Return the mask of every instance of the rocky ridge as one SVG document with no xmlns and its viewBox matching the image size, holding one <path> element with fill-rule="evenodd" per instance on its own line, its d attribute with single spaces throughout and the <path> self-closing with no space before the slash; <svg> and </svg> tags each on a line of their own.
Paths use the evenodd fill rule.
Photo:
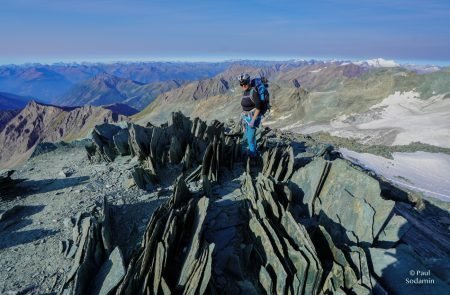
<svg viewBox="0 0 450 295">
<path fill-rule="evenodd" d="M 131 184 L 149 190 L 168 181 L 166 171 L 178 172 L 179 176 L 174 180 L 172 197 L 155 211 L 147 225 L 141 245 L 132 256 L 123 258 L 116 242 L 108 240 L 96 224 L 84 226 L 85 237 L 79 257 L 63 286 L 68 294 L 90 293 L 97 294 L 97 290 L 119 294 L 215 294 L 219 293 L 284 294 L 412 294 L 420 293 L 443 294 L 448 287 L 448 260 L 450 241 L 444 220 L 448 220 L 448 211 L 435 206 L 376 178 L 341 158 L 332 146 L 314 142 L 311 138 L 279 133 L 269 130 L 260 130 L 258 140 L 263 154 L 261 165 L 254 167 L 242 161 L 240 137 L 236 136 L 239 129 L 230 130 L 222 123 L 214 121 L 208 125 L 199 119 L 191 120 L 175 112 L 169 125 L 142 127 L 131 123 L 126 129 L 106 124 L 95 127 L 93 135 L 93 145 L 86 149 L 91 162 L 114 162 L 127 155 L 134 156 L 136 160 L 129 179 Z M 404 279 L 423 279 L 419 273 L 411 275 L 411 270 L 427 272 L 433 284 L 406 284 Z M 95 245 L 99 245 L 103 255 L 94 256 Z M 108 220 L 105 212 L 98 220 Z"/>
<path fill-rule="evenodd" d="M 31 100 L 24 109 L 13 118 L 8 121 L 0 133 L 0 167 L 11 167 L 22 163 L 30 156 L 37 144 L 43 141 L 52 142 L 64 140 L 68 141 L 85 137 L 89 134 L 94 126 L 99 123 L 106 122 L 117 122 L 127 120 L 127 117 L 117 112 L 120 108 L 113 108 L 114 112 L 107 108 L 87 106 L 83 107 L 61 107 L 42 104 Z"/>
</svg>

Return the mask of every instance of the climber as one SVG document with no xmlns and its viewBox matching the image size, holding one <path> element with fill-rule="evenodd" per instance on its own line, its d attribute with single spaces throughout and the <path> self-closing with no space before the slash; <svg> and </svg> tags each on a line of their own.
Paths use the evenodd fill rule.
<svg viewBox="0 0 450 295">
<path fill-rule="evenodd" d="M 255 162 L 259 156 L 256 143 L 256 130 L 259 126 L 261 122 L 261 110 L 262 104 L 258 92 L 250 84 L 251 80 L 249 74 L 243 73 L 238 76 L 238 80 L 243 90 L 243 96 L 241 100 L 241 105 L 243 110 L 241 116 L 242 121 L 245 135 L 247 139 L 248 147 L 248 155 L 253 162 Z"/>
</svg>

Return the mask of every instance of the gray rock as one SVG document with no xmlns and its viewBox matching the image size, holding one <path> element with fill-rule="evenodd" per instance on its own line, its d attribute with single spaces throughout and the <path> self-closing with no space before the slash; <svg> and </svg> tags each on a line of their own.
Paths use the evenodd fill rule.
<svg viewBox="0 0 450 295">
<path fill-rule="evenodd" d="M 179 176 L 176 181 L 175 190 L 172 199 L 172 203 L 174 207 L 177 207 L 186 202 L 191 198 L 191 195 L 189 191 L 183 178 L 184 177 Z"/>
<path fill-rule="evenodd" d="M 373 178 L 351 166 L 344 160 L 338 159 L 332 162 L 327 162 L 321 159 L 317 159 L 301 170 L 293 174 L 292 181 L 296 186 L 297 191 L 302 190 L 304 194 L 303 199 L 308 211 L 319 217 L 319 222 L 323 224 L 335 242 L 339 244 L 352 242 L 372 244 L 374 239 L 378 234 L 393 208 L 395 202 L 381 198 L 380 184 Z"/>
<path fill-rule="evenodd" d="M 448 242 L 445 233 L 429 229 L 435 226 L 424 217 L 434 209 L 421 204 L 423 211 L 412 213 L 412 209 L 393 202 L 410 201 L 402 198 L 403 192 L 387 189 L 375 178 L 338 157 L 331 145 L 315 143 L 310 137 L 263 130 L 258 130 L 258 142 L 264 150 L 262 172 L 255 177 L 255 169 L 249 169 L 245 174 L 245 163 L 234 163 L 236 159 L 240 160 L 241 140 L 236 135 L 223 133 L 224 125 L 216 120 L 208 124 L 197 118 L 192 121 L 180 113 L 173 113 L 170 122 L 159 127 L 128 125 L 128 145 L 135 160 L 128 162 L 117 155 L 125 150 L 125 140 L 121 139 L 123 149 L 105 136 L 93 136 L 95 152 L 105 161 L 115 160 L 114 171 L 119 171 L 122 164 L 130 174 L 128 187 L 137 186 L 151 190 L 165 183 L 167 175 L 180 172 L 173 186 L 158 190 L 157 196 L 173 190 L 172 198 L 156 210 L 146 225 L 148 219 L 137 216 L 140 223 L 136 228 L 145 232 L 140 247 L 132 257 L 125 273 L 122 260 L 119 273 L 104 269 L 113 266 L 111 250 L 115 242 L 107 238 L 107 212 L 103 209 L 103 217 L 92 217 L 86 238 L 83 228 L 77 230 L 78 249 L 74 261 L 77 268 L 69 283 L 71 291 L 81 293 L 115 289 L 116 294 L 135 294 L 146 292 L 157 294 L 249 293 L 292 294 L 347 294 L 387 294 L 384 290 L 395 293 L 394 281 L 382 270 L 391 266 L 382 261 L 391 254 L 399 258 L 395 265 L 405 263 L 416 269 L 427 266 L 442 280 L 447 271 L 437 270 L 444 267 Z M 146 201 L 141 192 L 134 196 L 126 195 L 132 201 Z M 134 211 L 131 206 L 121 210 L 120 218 Z M 414 251 L 402 249 L 405 243 L 414 245 Z M 302 139 L 301 144 L 291 142 L 297 137 Z M 110 169 L 107 176 L 116 177 Z M 106 285 L 109 274 L 113 279 Z M 397 276 L 397 284 L 403 281 Z M 95 291 L 88 289 L 95 285 Z"/>
<path fill-rule="evenodd" d="M 184 155 L 184 152 L 182 144 L 179 138 L 175 136 L 174 135 L 171 139 L 169 151 L 169 159 L 170 163 L 176 164 L 180 162 L 182 159 Z"/>
<path fill-rule="evenodd" d="M 119 126 L 110 124 L 108 123 L 103 123 L 105 124 L 96 125 L 94 129 L 95 132 L 101 137 L 105 140 L 110 141 L 114 140 L 113 139 L 113 136 L 117 134 L 121 129 Z"/>
<path fill-rule="evenodd" d="M 146 189 L 147 185 L 151 185 L 153 184 L 153 177 L 148 170 L 145 169 L 140 167 L 135 167 L 131 172 L 134 182 L 138 187 L 142 189 Z M 126 184 L 128 188 L 133 186 L 131 181 Z"/>
<path fill-rule="evenodd" d="M 95 279 L 94 284 L 93 294 L 106 295 L 110 293 L 120 282 L 125 275 L 126 269 L 124 263 L 122 254 L 119 248 L 116 246 L 109 256 L 108 260 L 102 265 Z"/>
<path fill-rule="evenodd" d="M 65 168 L 58 173 L 59 176 L 64 178 L 67 177 L 71 176 L 74 172 L 75 171 L 71 168 Z"/>
<path fill-rule="evenodd" d="M 393 249 L 387 249 L 369 248 L 374 271 L 380 281 L 390 294 L 444 294 L 448 293 L 448 285 L 440 279 L 434 274 L 416 258 L 414 253 L 408 245 L 401 244 Z"/>
<path fill-rule="evenodd" d="M 316 233 L 317 242 L 315 243 L 318 245 L 322 245 L 322 248 L 328 248 L 325 252 L 331 253 L 333 261 L 333 266 L 330 271 L 321 292 L 327 293 L 328 292 L 335 292 L 341 288 L 351 289 L 357 282 L 357 278 L 354 272 L 346 258 L 342 250 L 341 250 L 335 246 L 331 237 L 323 227 L 319 226 L 318 230 Z M 322 253 L 322 257 L 326 257 L 326 253 Z"/>
<path fill-rule="evenodd" d="M 319 192 L 319 184 L 323 183 L 326 178 L 327 171 L 329 170 L 329 163 L 321 158 L 318 158 L 303 168 L 298 170 L 292 175 L 291 179 L 291 183 L 289 187 L 302 201 L 304 207 L 303 211 L 303 215 L 307 217 L 312 217 L 314 213 L 313 210 L 313 202 Z"/>
<path fill-rule="evenodd" d="M 141 160 L 145 159 L 150 153 L 150 145 L 152 132 L 152 128 L 145 128 L 135 124 L 130 124 L 129 129 L 129 144 L 132 157 L 133 156 L 137 156 Z"/>
<path fill-rule="evenodd" d="M 130 154 L 129 139 L 129 134 L 128 129 L 122 129 L 116 133 L 113 137 L 113 141 L 116 148 L 120 155 L 125 156 L 123 155 L 128 155 Z"/>
<path fill-rule="evenodd" d="M 394 215 L 380 233 L 378 237 L 378 241 L 381 242 L 387 243 L 392 246 L 401 239 L 402 236 L 410 229 L 410 225 L 406 219 L 400 215 Z"/>
</svg>

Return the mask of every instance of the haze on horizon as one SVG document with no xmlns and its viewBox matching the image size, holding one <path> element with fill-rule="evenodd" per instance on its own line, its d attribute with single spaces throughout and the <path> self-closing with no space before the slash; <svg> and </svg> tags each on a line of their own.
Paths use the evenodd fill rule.
<svg viewBox="0 0 450 295">
<path fill-rule="evenodd" d="M 433 62 L 450 65 L 450 39 L 447 34 L 450 27 L 450 2 L 445 0 L 383 0 L 374 2 L 365 0 L 321 0 L 305 3 L 290 0 L 228 1 L 221 3 L 203 0 L 186 1 L 100 0 L 57 1 L 53 0 L 4 0 L 0 7 L 0 36 L 3 44 L 0 48 L 0 63 L 51 62 L 68 61 L 157 60 L 199 60 L 212 61 L 228 59 L 282 59 L 310 57 L 356 59 L 383 57 L 387 59 Z"/>
</svg>

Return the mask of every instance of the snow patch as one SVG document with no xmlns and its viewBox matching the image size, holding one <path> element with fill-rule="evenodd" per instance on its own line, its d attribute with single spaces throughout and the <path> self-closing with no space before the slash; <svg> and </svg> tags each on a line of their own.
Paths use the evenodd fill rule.
<svg viewBox="0 0 450 295">
<path fill-rule="evenodd" d="M 369 66 L 376 67 L 396 67 L 401 66 L 393 60 L 386 60 L 382 58 L 377 58 L 375 59 L 368 60 L 362 61 L 354 62 L 354 64 L 359 65 L 363 65 L 365 64 Z"/>
<path fill-rule="evenodd" d="M 437 198 L 445 201 L 450 202 L 450 179 L 448 176 L 450 169 L 450 155 L 439 153 L 416 152 L 414 153 L 393 153 L 393 160 L 378 156 L 366 153 L 358 153 L 341 147 L 340 151 L 344 157 L 384 177 L 393 183 L 399 186 L 410 190 L 422 192 L 426 196 Z"/>
<path fill-rule="evenodd" d="M 320 68 L 316 70 L 308 71 L 311 73 L 316 73 L 320 72 L 323 68 Z"/>
<path fill-rule="evenodd" d="M 420 99 L 420 94 L 415 91 L 407 92 L 396 92 L 377 104 L 372 106 L 368 111 L 360 114 L 341 115 L 330 121 L 328 125 L 323 125 L 315 127 L 311 126 L 303 126 L 299 132 L 305 133 L 316 132 L 320 128 L 334 136 L 358 139 L 367 144 L 404 145 L 414 142 L 420 142 L 438 146 L 450 148 L 450 100 L 445 98 L 442 94 L 433 96 L 427 99 Z"/>
</svg>

